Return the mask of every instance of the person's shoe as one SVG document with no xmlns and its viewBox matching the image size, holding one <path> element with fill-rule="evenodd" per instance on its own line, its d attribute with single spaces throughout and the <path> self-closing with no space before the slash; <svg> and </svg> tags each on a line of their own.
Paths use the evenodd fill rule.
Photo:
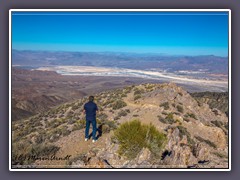
<svg viewBox="0 0 240 180">
<path fill-rule="evenodd" d="M 93 144 L 94 143 L 98 140 L 92 140 Z"/>
<path fill-rule="evenodd" d="M 88 141 L 88 138 L 85 138 L 85 141 Z"/>
</svg>

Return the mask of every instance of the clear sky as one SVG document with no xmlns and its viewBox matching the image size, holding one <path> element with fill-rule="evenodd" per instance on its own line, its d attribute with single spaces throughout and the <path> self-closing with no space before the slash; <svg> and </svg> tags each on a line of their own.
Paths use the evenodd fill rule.
<svg viewBox="0 0 240 180">
<path fill-rule="evenodd" d="M 24 50 L 45 50 L 68 51 L 85 51 L 98 52 L 105 51 L 126 52 L 149 53 L 162 53 L 170 55 L 205 55 L 228 56 L 228 12 L 135 12 L 12 12 L 12 45 L 13 49 Z"/>
</svg>

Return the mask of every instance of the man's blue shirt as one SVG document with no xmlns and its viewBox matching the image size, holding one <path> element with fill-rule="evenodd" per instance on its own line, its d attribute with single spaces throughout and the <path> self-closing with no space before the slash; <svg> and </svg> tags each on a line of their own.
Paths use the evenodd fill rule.
<svg viewBox="0 0 240 180">
<path fill-rule="evenodd" d="M 86 119 L 87 121 L 91 121 L 96 120 L 96 111 L 98 111 L 98 107 L 97 106 L 94 102 L 90 101 L 84 105 L 84 109 L 86 113 Z"/>
</svg>

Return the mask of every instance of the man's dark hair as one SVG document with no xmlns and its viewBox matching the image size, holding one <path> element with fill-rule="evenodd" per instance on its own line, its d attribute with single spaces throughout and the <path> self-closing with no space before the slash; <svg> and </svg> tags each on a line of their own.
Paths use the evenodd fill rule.
<svg viewBox="0 0 240 180">
<path fill-rule="evenodd" d="M 94 96 L 89 96 L 89 101 L 94 101 Z"/>
</svg>

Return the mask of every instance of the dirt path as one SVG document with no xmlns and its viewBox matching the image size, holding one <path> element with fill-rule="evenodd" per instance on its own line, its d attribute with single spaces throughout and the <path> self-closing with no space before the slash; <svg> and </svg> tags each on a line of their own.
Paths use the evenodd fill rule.
<svg viewBox="0 0 240 180">
<path fill-rule="evenodd" d="M 68 156 L 70 156 L 70 158 L 65 160 L 45 160 L 39 161 L 39 160 L 34 163 L 36 165 L 40 168 L 67 168 L 67 162 L 72 159 L 82 154 L 84 154 L 88 152 L 93 149 L 101 149 L 105 147 L 105 141 L 107 137 L 110 134 L 104 134 L 100 137 L 99 138 L 97 142 L 93 143 L 91 139 L 86 142 L 84 140 L 84 129 L 76 131 L 75 131 L 70 134 L 70 135 L 63 137 L 53 144 L 60 147 L 60 150 L 56 153 L 56 157 L 59 158 L 63 158 L 63 159 Z"/>
<path fill-rule="evenodd" d="M 97 142 L 93 143 L 91 139 L 85 143 L 84 138 L 84 129 L 82 129 L 73 132 L 67 136 L 60 138 L 57 142 L 53 143 L 55 145 L 61 148 L 59 150 L 55 156 L 58 158 L 63 158 L 70 156 L 68 159 L 62 160 L 45 160 L 39 161 L 39 160 L 34 163 L 36 165 L 40 168 L 68 168 L 68 162 L 82 154 L 86 154 L 87 153 L 91 150 L 98 149 L 103 149 L 105 146 L 106 138 L 111 135 L 109 134 L 104 134 L 99 138 Z M 156 118 L 158 113 L 157 110 L 159 106 L 152 104 L 142 104 L 134 103 L 129 96 L 128 98 L 124 98 L 124 100 L 128 105 L 129 109 L 140 111 L 136 113 L 140 114 L 140 120 L 144 123 L 145 123 L 149 124 L 150 122 L 154 124 L 158 129 L 162 129 L 162 127 L 160 127 L 159 122 Z M 144 113 L 141 109 L 145 109 Z M 90 131 L 91 133 L 91 128 Z"/>
<path fill-rule="evenodd" d="M 123 99 L 127 104 L 129 107 L 136 108 L 159 108 L 159 106 L 154 104 L 146 104 L 145 102 L 143 103 L 136 103 L 132 100 L 131 99 L 133 98 L 131 94 L 131 96 L 129 95 L 127 97 L 123 98 Z"/>
<path fill-rule="evenodd" d="M 164 130 L 165 127 L 166 126 L 161 123 L 160 124 L 157 116 L 159 115 L 159 106 L 154 104 L 150 104 L 145 102 L 143 103 L 133 103 L 135 102 L 130 99 L 132 99 L 131 96 L 127 96 L 129 97 L 123 98 L 123 99 L 127 104 L 128 107 L 132 108 L 133 111 L 136 111 L 137 115 L 138 113 L 139 115 L 137 119 L 138 119 L 143 123 L 148 124 L 152 123 L 157 129 L 161 131 Z M 129 121 L 127 120 L 126 120 L 122 122 Z"/>
</svg>

